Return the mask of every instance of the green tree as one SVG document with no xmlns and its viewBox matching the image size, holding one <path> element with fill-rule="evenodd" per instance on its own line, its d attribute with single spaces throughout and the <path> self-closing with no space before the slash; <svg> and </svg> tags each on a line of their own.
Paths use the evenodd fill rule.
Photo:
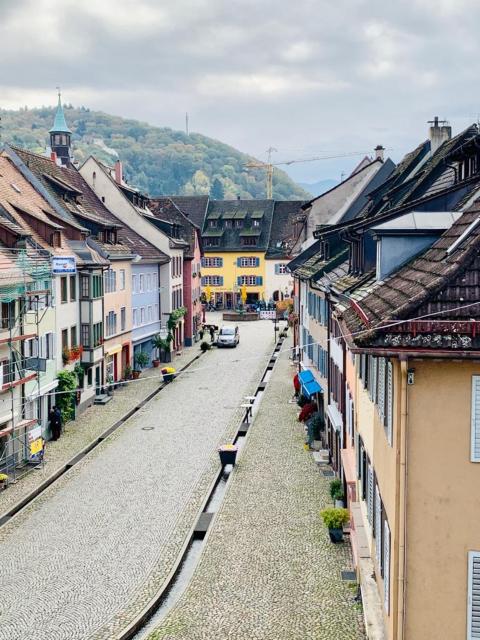
<svg viewBox="0 0 480 640">
<path fill-rule="evenodd" d="M 223 200 L 225 196 L 224 189 L 222 182 L 220 181 L 218 177 L 216 177 L 213 182 L 212 186 L 210 190 L 210 197 L 215 200 Z"/>
</svg>

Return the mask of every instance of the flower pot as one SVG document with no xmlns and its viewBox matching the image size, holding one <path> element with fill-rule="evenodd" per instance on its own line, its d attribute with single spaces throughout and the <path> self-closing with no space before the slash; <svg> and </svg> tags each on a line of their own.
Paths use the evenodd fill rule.
<svg viewBox="0 0 480 640">
<path fill-rule="evenodd" d="M 160 360 L 154 359 L 153 361 L 152 359 L 152 364 L 154 368 L 158 368 L 160 364 Z"/>
<path fill-rule="evenodd" d="M 218 449 L 221 463 L 223 467 L 228 464 L 235 465 L 238 448 L 236 445 L 225 445 Z"/>
<path fill-rule="evenodd" d="M 343 541 L 343 529 L 341 528 L 339 529 L 328 529 L 331 542 L 334 543 L 338 543 Z"/>
<path fill-rule="evenodd" d="M 335 499 L 335 507 L 338 508 L 344 508 L 344 500 L 342 499 Z"/>
<path fill-rule="evenodd" d="M 138 370 L 134 370 L 132 373 L 132 376 L 134 380 L 138 379 L 140 377 L 140 373 L 142 373 Z"/>
</svg>

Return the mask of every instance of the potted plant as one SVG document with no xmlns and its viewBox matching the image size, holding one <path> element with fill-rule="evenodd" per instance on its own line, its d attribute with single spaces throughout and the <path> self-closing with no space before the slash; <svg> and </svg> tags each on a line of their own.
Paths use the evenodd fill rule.
<svg viewBox="0 0 480 640">
<path fill-rule="evenodd" d="M 143 351 L 139 351 L 134 355 L 134 360 L 136 367 L 133 371 L 133 378 L 136 379 L 140 376 L 141 370 L 147 366 L 149 362 L 149 357 L 147 353 Z"/>
<path fill-rule="evenodd" d="M 228 464 L 235 465 L 238 450 L 238 446 L 234 444 L 226 444 L 219 447 L 218 450 L 222 467 Z"/>
<path fill-rule="evenodd" d="M 155 335 L 152 340 L 154 346 L 157 350 L 158 358 L 153 360 L 153 366 L 158 367 L 161 361 L 167 362 L 171 362 L 171 342 L 173 341 L 173 337 L 171 333 L 169 333 L 166 338 L 162 338 L 159 333 Z"/>
<path fill-rule="evenodd" d="M 330 482 L 330 495 L 333 501 L 335 506 L 340 508 L 344 506 L 344 496 L 343 485 L 340 479 L 335 479 Z"/>
<path fill-rule="evenodd" d="M 8 485 L 8 475 L 4 474 L 5 473 L 0 473 L 0 490 L 6 489 Z"/>
<path fill-rule="evenodd" d="M 109 375 L 106 380 L 107 384 L 107 385 L 106 389 L 107 395 L 112 396 L 114 395 L 114 381 L 113 376 Z"/>
<path fill-rule="evenodd" d="M 131 366 L 127 364 L 124 369 L 123 374 L 124 381 L 125 380 L 130 380 L 132 377 L 132 370 Z"/>
<path fill-rule="evenodd" d="M 320 514 L 326 527 L 328 528 L 330 539 L 332 543 L 343 542 L 343 526 L 348 523 L 350 519 L 350 515 L 348 510 L 344 508 L 337 508 L 333 507 L 322 510 Z"/>
</svg>

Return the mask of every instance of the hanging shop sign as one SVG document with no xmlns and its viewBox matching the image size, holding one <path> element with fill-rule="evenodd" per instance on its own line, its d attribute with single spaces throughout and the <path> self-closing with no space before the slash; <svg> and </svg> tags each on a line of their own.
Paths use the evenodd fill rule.
<svg viewBox="0 0 480 640">
<path fill-rule="evenodd" d="M 53 256 L 52 259 L 52 274 L 56 275 L 65 274 L 76 274 L 76 258 L 73 256 Z"/>
</svg>

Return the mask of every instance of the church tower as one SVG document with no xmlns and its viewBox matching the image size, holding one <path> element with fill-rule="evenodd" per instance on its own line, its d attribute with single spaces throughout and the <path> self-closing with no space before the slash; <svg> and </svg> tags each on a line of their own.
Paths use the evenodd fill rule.
<svg viewBox="0 0 480 640">
<path fill-rule="evenodd" d="M 68 165 L 71 161 L 72 158 L 71 153 L 71 131 L 68 127 L 65 118 L 64 112 L 61 101 L 61 94 L 59 90 L 58 97 L 58 104 L 53 125 L 49 132 L 50 136 L 50 145 L 52 152 L 55 152 L 62 165 Z"/>
</svg>

